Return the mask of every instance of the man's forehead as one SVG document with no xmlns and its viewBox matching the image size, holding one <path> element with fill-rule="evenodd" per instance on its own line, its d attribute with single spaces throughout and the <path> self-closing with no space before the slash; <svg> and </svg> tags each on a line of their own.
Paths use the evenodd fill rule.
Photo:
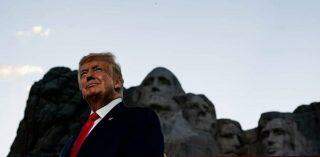
<svg viewBox="0 0 320 157">
<path fill-rule="evenodd" d="M 84 63 L 80 66 L 80 70 L 89 68 L 97 66 L 107 67 L 109 65 L 108 62 L 101 60 L 90 60 L 92 61 L 88 61 Z"/>
</svg>

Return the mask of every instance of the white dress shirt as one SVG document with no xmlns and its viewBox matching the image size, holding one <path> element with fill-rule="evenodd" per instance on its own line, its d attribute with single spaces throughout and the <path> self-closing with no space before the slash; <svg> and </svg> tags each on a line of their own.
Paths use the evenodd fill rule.
<svg viewBox="0 0 320 157">
<path fill-rule="evenodd" d="M 100 117 L 96 120 L 95 121 L 93 126 L 90 130 L 88 134 L 90 134 L 91 130 L 106 116 L 108 112 L 110 112 L 112 108 L 113 108 L 122 101 L 122 98 L 118 98 L 116 99 L 115 99 L 108 104 L 96 111 L 96 112 L 99 116 Z M 91 111 L 90 115 L 94 112 L 92 111 Z"/>
</svg>

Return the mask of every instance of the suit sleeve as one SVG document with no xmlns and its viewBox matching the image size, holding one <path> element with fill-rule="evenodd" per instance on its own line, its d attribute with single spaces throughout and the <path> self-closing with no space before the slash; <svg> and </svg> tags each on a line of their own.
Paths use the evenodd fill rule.
<svg viewBox="0 0 320 157">
<path fill-rule="evenodd" d="M 128 142 L 125 148 L 126 149 L 124 153 L 127 154 L 123 156 L 127 156 L 152 157 L 163 157 L 164 149 L 164 140 L 160 124 L 158 117 L 155 112 L 149 109 L 147 109 L 145 113 L 141 118 L 138 127 L 134 129 Z"/>
</svg>

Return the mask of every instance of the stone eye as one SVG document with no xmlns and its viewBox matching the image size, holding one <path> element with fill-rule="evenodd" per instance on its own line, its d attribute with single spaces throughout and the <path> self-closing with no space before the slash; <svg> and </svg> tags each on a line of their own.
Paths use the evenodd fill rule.
<svg viewBox="0 0 320 157">
<path fill-rule="evenodd" d="M 281 129 L 274 129 L 273 131 L 275 135 L 284 135 L 285 133 L 285 131 Z"/>
<path fill-rule="evenodd" d="M 151 85 L 154 80 L 154 78 L 153 77 L 149 77 L 151 78 L 147 78 L 143 83 L 142 82 L 143 86 L 147 86 Z"/>
<path fill-rule="evenodd" d="M 263 131 L 261 134 L 261 138 L 264 139 L 268 137 L 269 135 L 269 131 Z"/>
<path fill-rule="evenodd" d="M 168 78 L 163 77 L 159 77 L 159 80 L 160 84 L 166 85 L 170 86 L 171 84 L 170 80 L 166 79 Z"/>
</svg>

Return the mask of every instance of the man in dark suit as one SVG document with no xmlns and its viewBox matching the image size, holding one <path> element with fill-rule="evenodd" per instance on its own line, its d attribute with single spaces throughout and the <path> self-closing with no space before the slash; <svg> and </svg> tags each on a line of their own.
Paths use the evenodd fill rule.
<svg viewBox="0 0 320 157">
<path fill-rule="evenodd" d="M 83 96 L 89 105 L 91 113 L 87 121 L 82 128 L 78 135 L 77 135 L 66 143 L 60 155 L 62 157 L 125 157 L 129 156 L 136 157 L 163 157 L 164 145 L 163 136 L 161 130 L 159 120 L 155 112 L 147 108 L 129 107 L 122 102 L 122 95 L 123 81 L 120 67 L 115 61 L 113 54 L 109 53 L 91 53 L 80 60 L 79 64 L 78 81 Z"/>
</svg>

